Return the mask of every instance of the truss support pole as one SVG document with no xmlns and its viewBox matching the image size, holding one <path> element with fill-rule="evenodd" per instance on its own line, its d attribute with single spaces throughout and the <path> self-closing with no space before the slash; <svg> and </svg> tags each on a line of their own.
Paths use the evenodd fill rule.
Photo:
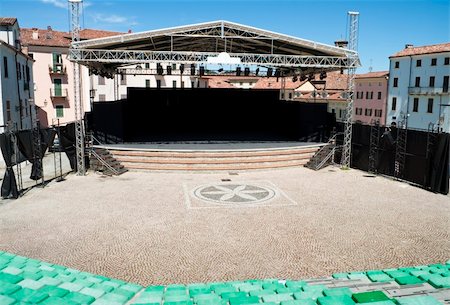
<svg viewBox="0 0 450 305">
<path fill-rule="evenodd" d="M 84 112 L 80 92 L 81 84 L 80 65 L 77 59 L 73 60 L 74 66 L 74 93 L 75 123 L 76 153 L 77 175 L 83 176 L 86 172 L 85 163 L 85 154 L 84 131 L 83 120 Z M 73 52 L 77 53 L 76 45 L 73 44 L 80 41 L 80 12 L 82 0 L 69 0 L 72 40 L 71 48 Z"/>
<path fill-rule="evenodd" d="M 345 122 L 344 136 L 344 140 L 342 154 L 341 167 L 344 169 L 349 169 L 351 165 L 351 157 L 352 135 L 353 114 L 354 88 L 354 84 L 356 69 L 356 67 L 352 66 L 347 66 L 348 79 L 347 90 L 347 102 Z M 355 51 L 357 50 L 358 36 L 358 24 L 359 12 L 348 12 L 349 20 L 349 49 Z"/>
</svg>

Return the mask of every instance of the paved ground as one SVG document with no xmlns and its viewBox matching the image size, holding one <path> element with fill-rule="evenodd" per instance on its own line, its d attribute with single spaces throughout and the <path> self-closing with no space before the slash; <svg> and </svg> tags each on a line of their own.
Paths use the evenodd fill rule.
<svg viewBox="0 0 450 305">
<path fill-rule="evenodd" d="M 256 278 L 311 278 L 342 271 L 365 270 L 443 262 L 450 258 L 450 201 L 448 197 L 380 177 L 372 178 L 357 170 L 345 171 L 331 168 L 316 172 L 303 168 L 248 172 L 237 175 L 198 173 L 160 173 L 130 172 L 118 177 L 104 178 L 92 173 L 87 177 L 69 176 L 65 182 L 51 184 L 43 190 L 35 189 L 19 200 L 0 202 L 0 249 L 82 270 L 138 283 L 142 285 L 237 280 Z M 220 179 L 232 179 L 226 183 Z"/>
</svg>

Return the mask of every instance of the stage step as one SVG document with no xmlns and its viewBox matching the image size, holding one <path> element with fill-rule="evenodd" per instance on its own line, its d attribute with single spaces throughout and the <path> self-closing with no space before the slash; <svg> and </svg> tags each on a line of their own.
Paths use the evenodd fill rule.
<svg viewBox="0 0 450 305">
<path fill-rule="evenodd" d="M 111 154 L 107 149 L 103 148 L 93 147 L 92 153 L 90 155 L 90 168 L 96 171 L 101 172 L 106 175 L 120 175 L 126 172 L 127 170 L 124 165 Z M 108 166 L 103 163 L 105 162 Z"/>
<path fill-rule="evenodd" d="M 117 161 L 128 169 L 153 170 L 185 170 L 210 171 L 233 170 L 248 170 L 278 168 L 304 166 L 314 155 L 322 145 L 315 145 L 313 146 L 285 148 L 245 150 L 202 150 L 196 151 L 188 150 L 184 151 L 180 150 L 129 150 L 108 148 L 109 151 Z"/>
</svg>

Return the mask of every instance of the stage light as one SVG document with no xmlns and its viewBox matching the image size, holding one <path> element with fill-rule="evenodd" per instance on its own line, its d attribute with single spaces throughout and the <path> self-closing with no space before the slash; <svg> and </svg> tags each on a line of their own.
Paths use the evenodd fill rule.
<svg viewBox="0 0 450 305">
<path fill-rule="evenodd" d="M 303 74 L 301 74 L 300 77 L 300 81 L 305 81 L 307 78 L 307 76 Z"/>
<path fill-rule="evenodd" d="M 224 71 L 224 69 L 223 68 L 219 68 L 218 71 L 220 73 Z"/>
<path fill-rule="evenodd" d="M 308 80 L 314 80 L 315 78 L 315 74 L 314 73 L 310 73 L 308 77 Z"/>
<path fill-rule="evenodd" d="M 241 67 L 237 67 L 236 70 L 236 76 L 240 76 L 241 74 Z"/>
<path fill-rule="evenodd" d="M 172 67 L 169 65 L 166 67 L 167 75 L 171 75 L 172 73 Z"/>
<path fill-rule="evenodd" d="M 136 67 L 137 70 L 142 70 L 142 67 L 139 63 Z"/>
<path fill-rule="evenodd" d="M 267 77 L 272 77 L 273 73 L 273 69 L 272 68 L 268 68 L 267 71 Z"/>
<path fill-rule="evenodd" d="M 190 73 L 191 71 L 191 76 L 194 76 L 196 72 L 196 69 L 195 64 L 191 64 L 191 69 Z"/>
<path fill-rule="evenodd" d="M 344 71 L 342 67 L 340 70 L 340 74 L 344 74 Z"/>
<path fill-rule="evenodd" d="M 244 69 L 244 74 L 245 76 L 249 76 L 250 74 L 250 68 L 246 67 Z"/>
<path fill-rule="evenodd" d="M 292 79 L 293 82 L 297 82 L 298 80 L 298 79 L 297 75 L 294 75 Z"/>
<path fill-rule="evenodd" d="M 324 71 L 323 70 L 320 74 L 320 79 L 322 80 L 326 78 L 327 76 L 326 72 Z"/>
<path fill-rule="evenodd" d="M 180 64 L 179 68 L 180 72 L 180 74 L 183 74 L 184 70 L 184 64 Z"/>
<path fill-rule="evenodd" d="M 259 68 L 258 67 L 255 71 L 255 75 L 258 76 L 259 72 Z"/>
<path fill-rule="evenodd" d="M 204 66 L 200 66 L 199 71 L 200 76 L 203 76 L 205 74 L 205 70 Z"/>
</svg>

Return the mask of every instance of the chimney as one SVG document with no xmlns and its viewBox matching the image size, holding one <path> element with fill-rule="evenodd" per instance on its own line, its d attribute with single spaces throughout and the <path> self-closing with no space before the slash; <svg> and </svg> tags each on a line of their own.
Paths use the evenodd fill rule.
<svg viewBox="0 0 450 305">
<path fill-rule="evenodd" d="M 47 27 L 46 39 L 51 40 L 53 38 L 52 27 L 50 26 Z"/>
<path fill-rule="evenodd" d="M 406 44 L 405 47 L 405 49 L 409 49 L 414 47 L 413 44 Z"/>
<path fill-rule="evenodd" d="M 348 41 L 344 40 L 339 40 L 335 41 L 335 46 L 341 48 L 347 48 L 348 44 Z"/>
<path fill-rule="evenodd" d="M 52 31 L 52 27 L 51 26 L 47 26 L 47 30 L 50 31 Z"/>
<path fill-rule="evenodd" d="M 130 29 L 129 28 L 128 33 L 132 33 L 132 30 Z"/>
<path fill-rule="evenodd" d="M 32 39 L 34 40 L 38 40 L 39 38 L 39 33 L 37 28 L 32 28 Z"/>
</svg>

